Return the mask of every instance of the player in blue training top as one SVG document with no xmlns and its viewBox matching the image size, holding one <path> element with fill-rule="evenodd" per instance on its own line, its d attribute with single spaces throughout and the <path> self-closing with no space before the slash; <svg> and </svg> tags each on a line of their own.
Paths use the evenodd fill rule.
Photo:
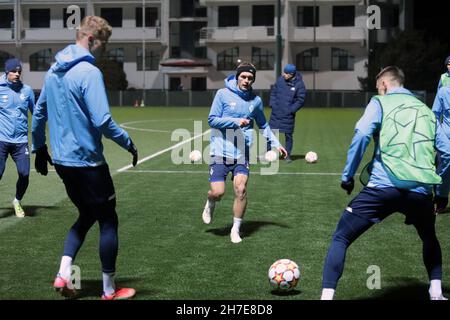
<svg viewBox="0 0 450 320">
<path fill-rule="evenodd" d="M 380 222 L 395 212 L 402 212 L 406 217 L 405 223 L 414 225 L 423 243 L 423 259 L 430 282 L 429 294 L 431 300 L 447 300 L 442 294 L 441 282 L 442 276 L 442 258 L 440 245 L 435 232 L 435 217 L 432 199 L 432 187 L 441 182 L 441 178 L 435 173 L 434 158 L 434 148 L 442 152 L 443 172 L 448 171 L 450 162 L 450 146 L 430 109 L 403 87 L 404 75 L 398 67 L 387 67 L 381 71 L 377 77 L 377 88 L 380 95 L 373 98 L 367 107 L 363 116 L 356 125 L 355 134 L 348 152 L 346 165 L 343 173 L 341 186 L 350 195 L 354 187 L 354 176 L 372 136 L 375 143 L 375 155 L 368 170 L 370 175 L 367 186 L 352 200 L 340 218 L 326 258 L 323 271 L 322 300 L 331 300 L 343 271 L 347 248 L 360 236 L 375 224 Z"/>
<path fill-rule="evenodd" d="M 33 112 L 35 98 L 31 87 L 22 83 L 20 79 L 22 71 L 22 66 L 20 61 L 14 57 L 5 61 L 5 74 L 0 77 L 0 181 L 4 172 L 8 154 L 10 154 L 16 165 L 18 174 L 18 178 L 16 186 L 16 195 L 13 201 L 13 206 L 17 217 L 21 218 L 25 217 L 25 213 L 20 203 L 27 189 L 29 183 L 30 163 L 30 155 L 28 147 L 28 111 Z"/>
<path fill-rule="evenodd" d="M 447 70 L 448 71 L 441 75 L 438 86 L 438 90 L 441 88 L 445 86 L 450 85 L 450 56 L 446 58 L 445 62 L 445 66 Z"/>
<path fill-rule="evenodd" d="M 33 150 L 36 154 L 35 165 L 37 171 L 46 176 L 48 172 L 47 162 L 52 162 L 46 148 L 45 125 L 48 121 L 53 162 L 57 173 L 64 183 L 68 196 L 78 209 L 79 217 L 68 233 L 65 243 L 59 271 L 53 285 L 56 290 L 67 296 L 74 296 L 76 292 L 71 281 L 71 267 L 87 233 L 94 223 L 98 221 L 100 229 L 100 257 L 103 274 L 103 300 L 127 299 L 135 296 L 135 290 L 131 288 L 116 288 L 114 278 L 118 248 L 118 217 L 116 213 L 116 196 L 112 179 L 103 154 L 102 134 L 133 154 L 133 165 L 137 164 L 137 150 L 128 134 L 113 121 L 110 113 L 102 75 L 99 69 L 94 65 L 95 59 L 93 55 L 102 52 L 111 34 L 112 28 L 103 18 L 95 16 L 87 16 L 82 21 L 76 35 L 76 44 L 67 46 L 55 56 L 56 62 L 47 72 L 43 88 L 34 112 L 32 128 Z"/>
<path fill-rule="evenodd" d="M 445 85 L 447 86 L 442 86 L 438 91 L 433 105 L 432 110 L 436 116 L 437 120 L 440 124 L 444 133 L 444 138 L 448 139 L 448 143 L 450 144 L 450 84 Z M 444 163 L 440 160 L 440 153 L 438 150 L 437 173 L 443 177 L 443 184 L 436 186 L 434 199 L 436 207 L 436 213 L 440 213 L 444 211 L 448 204 L 448 197 L 450 189 L 450 172 L 445 171 Z M 449 65 L 450 63 L 450 57 L 449 59 Z"/>
<path fill-rule="evenodd" d="M 202 216 L 204 223 L 209 224 L 211 221 L 216 202 L 220 200 L 225 192 L 225 181 L 227 176 L 231 171 L 235 196 L 233 208 L 234 218 L 230 236 L 232 243 L 238 243 L 242 241 L 240 234 L 240 228 L 247 204 L 247 185 L 249 173 L 249 152 L 253 139 L 253 131 L 254 121 L 263 131 L 263 135 L 271 141 L 272 146 L 286 157 L 287 153 L 270 129 L 265 117 L 261 98 L 253 93 L 252 88 L 256 75 L 256 68 L 248 62 L 243 62 L 237 67 L 236 74 L 228 77 L 225 81 L 225 87 L 217 92 L 213 101 L 208 119 L 208 123 L 212 129 L 210 143 L 211 162 L 210 167 L 210 189 Z"/>
</svg>

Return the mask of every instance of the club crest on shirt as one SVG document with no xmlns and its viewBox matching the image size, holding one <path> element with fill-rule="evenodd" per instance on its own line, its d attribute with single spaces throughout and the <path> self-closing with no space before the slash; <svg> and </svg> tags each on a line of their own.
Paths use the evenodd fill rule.
<svg viewBox="0 0 450 320">
<path fill-rule="evenodd" d="M 231 102 L 230 105 L 231 108 L 234 109 L 235 109 L 236 105 L 237 105 L 236 102 Z"/>
<path fill-rule="evenodd" d="M 289 90 L 294 91 L 295 91 L 295 87 L 293 87 Z"/>
<path fill-rule="evenodd" d="M 2 95 L 0 98 L 1 102 L 5 103 L 8 102 L 8 95 Z"/>
<path fill-rule="evenodd" d="M 19 96 L 22 101 L 24 101 L 26 98 L 26 96 L 22 93 L 21 92 L 20 96 Z"/>
</svg>

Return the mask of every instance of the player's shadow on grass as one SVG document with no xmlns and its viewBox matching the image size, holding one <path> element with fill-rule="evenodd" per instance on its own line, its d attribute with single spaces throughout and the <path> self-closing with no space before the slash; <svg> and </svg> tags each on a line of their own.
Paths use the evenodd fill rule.
<svg viewBox="0 0 450 320">
<path fill-rule="evenodd" d="M 28 206 L 24 205 L 23 208 L 26 214 L 26 217 L 34 217 L 39 215 L 38 212 L 42 210 L 54 210 L 58 208 L 54 206 Z M 15 215 L 15 212 L 12 206 L 10 207 L 0 207 L 0 219 Z"/>
<path fill-rule="evenodd" d="M 103 284 L 102 280 L 97 280 L 90 279 L 86 280 L 81 280 L 81 289 L 77 290 L 77 294 L 75 299 L 81 299 L 86 298 L 91 299 L 100 299 L 102 294 Z M 116 281 L 116 286 L 123 287 L 130 287 L 136 289 L 136 294 L 135 298 L 144 297 L 142 298 L 151 299 L 151 296 L 156 296 L 159 292 L 152 290 L 148 290 L 136 288 L 133 284 L 134 282 L 139 281 L 139 279 L 123 278 L 117 278 Z"/>
<path fill-rule="evenodd" d="M 448 215 L 450 212 L 450 207 L 447 207 L 447 208 L 443 210 L 443 211 L 438 214 L 440 215 Z"/>
<path fill-rule="evenodd" d="M 285 224 L 268 221 L 245 221 L 242 225 L 240 231 L 242 236 L 244 237 L 249 236 L 254 233 L 258 231 L 260 229 L 267 226 L 276 226 L 282 228 L 289 228 L 289 226 Z M 228 236 L 232 227 L 232 224 L 229 224 L 227 227 L 223 228 L 209 229 L 204 232 L 213 233 L 214 235 L 221 236 Z"/>
<path fill-rule="evenodd" d="M 416 279 L 408 278 L 404 277 L 396 280 L 400 280 L 400 284 L 390 287 L 385 287 L 380 290 L 374 290 L 374 296 L 369 298 L 365 297 L 356 298 L 358 300 L 417 300 L 415 301 L 423 300 L 421 301 L 429 300 L 429 296 L 428 292 L 429 288 L 429 284 L 421 282 Z M 445 296 L 450 293 L 450 287 L 443 286 L 443 295 Z"/>
<path fill-rule="evenodd" d="M 298 160 L 303 160 L 305 159 L 305 155 L 291 155 L 291 158 L 293 161 Z"/>
<path fill-rule="evenodd" d="M 294 290 L 283 292 L 284 291 L 273 290 L 271 291 L 271 295 L 280 297 L 295 296 L 296 296 L 302 293 L 300 290 L 292 289 Z"/>
</svg>

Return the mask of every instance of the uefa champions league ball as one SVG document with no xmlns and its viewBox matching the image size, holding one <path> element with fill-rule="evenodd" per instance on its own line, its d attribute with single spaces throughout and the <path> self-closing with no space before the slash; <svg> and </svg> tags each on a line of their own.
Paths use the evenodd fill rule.
<svg viewBox="0 0 450 320">
<path fill-rule="evenodd" d="M 289 259 L 280 259 L 273 263 L 270 267 L 268 273 L 269 282 L 272 289 L 276 291 L 282 292 L 286 292 L 291 290 L 296 287 L 300 278 L 300 270 L 298 265 L 293 261 Z"/>
<path fill-rule="evenodd" d="M 191 153 L 190 151 L 189 158 L 192 163 L 200 161 L 202 157 L 201 152 L 197 150 L 193 150 Z"/>
<path fill-rule="evenodd" d="M 274 162 L 276 159 L 277 161 L 278 155 L 275 151 L 271 150 L 267 152 L 266 152 L 265 156 L 265 160 L 268 162 Z"/>
<path fill-rule="evenodd" d="M 308 152 L 305 156 L 305 159 L 307 163 L 316 163 L 318 159 L 318 157 L 317 153 L 316 153 L 312 151 Z"/>
</svg>

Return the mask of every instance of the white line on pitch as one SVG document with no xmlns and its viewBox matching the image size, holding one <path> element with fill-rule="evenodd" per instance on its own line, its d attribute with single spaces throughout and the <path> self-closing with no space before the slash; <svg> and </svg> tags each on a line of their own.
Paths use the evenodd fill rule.
<svg viewBox="0 0 450 320">
<path fill-rule="evenodd" d="M 172 174 L 209 174 L 208 170 L 203 171 L 189 170 L 133 170 L 131 171 L 127 171 L 127 173 L 150 173 L 159 174 L 163 173 Z M 315 173 L 295 172 L 280 172 L 275 175 L 294 175 L 315 176 L 340 176 L 343 174 L 341 173 Z M 250 173 L 253 174 L 259 174 L 256 172 L 254 173 Z M 354 175 L 358 177 L 359 174 Z"/>
<path fill-rule="evenodd" d="M 174 149 L 180 146 L 198 138 L 204 135 L 209 133 L 212 129 L 208 129 L 208 130 L 191 138 L 187 140 L 182 141 L 172 146 L 157 152 L 144 158 L 140 160 L 139 160 L 137 164 L 140 164 L 158 156 L 164 153 Z M 125 166 L 117 170 L 117 172 L 124 172 L 129 169 L 133 168 L 132 164 Z"/>
</svg>

